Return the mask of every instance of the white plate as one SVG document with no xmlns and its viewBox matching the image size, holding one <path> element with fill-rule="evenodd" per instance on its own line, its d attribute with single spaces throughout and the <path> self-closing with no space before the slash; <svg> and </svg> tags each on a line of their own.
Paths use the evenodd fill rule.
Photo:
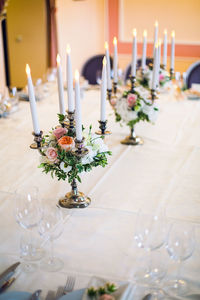
<svg viewBox="0 0 200 300">
<path fill-rule="evenodd" d="M 15 291 L 11 291 L 9 292 L 5 292 L 1 294 L 0 295 L 0 300 L 28 300 L 30 298 L 31 294 L 32 293 L 25 292 Z"/>
</svg>

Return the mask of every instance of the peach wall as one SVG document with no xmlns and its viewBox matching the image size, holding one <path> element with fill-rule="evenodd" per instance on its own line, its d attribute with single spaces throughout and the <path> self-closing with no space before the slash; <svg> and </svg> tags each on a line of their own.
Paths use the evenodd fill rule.
<svg viewBox="0 0 200 300">
<path fill-rule="evenodd" d="M 72 60 L 73 70 L 77 68 L 80 72 L 85 61 L 90 57 L 94 55 L 99 54 L 104 52 L 105 28 L 105 0 L 87 0 L 83 1 L 61 0 L 57 0 L 57 20 L 58 36 L 59 52 L 61 56 L 64 75 L 64 79 L 66 72 L 65 68 L 66 62 L 66 46 L 69 42 L 71 48 L 71 52 Z"/>
<path fill-rule="evenodd" d="M 167 29 L 169 33 L 174 29 L 176 33 L 176 43 L 187 44 L 200 44 L 200 20 L 199 16 L 200 12 L 200 0 L 169 0 L 165 1 L 159 0 L 143 0 L 139 1 L 127 0 L 120 0 L 118 4 L 122 7 L 119 11 L 120 19 L 121 35 L 120 39 L 123 41 L 131 41 L 131 36 L 132 28 L 138 28 L 138 39 L 142 40 L 142 34 L 144 29 L 148 29 L 148 39 L 153 41 L 154 29 L 154 24 L 156 19 L 159 24 L 159 35 L 162 39 L 164 29 Z"/>
<path fill-rule="evenodd" d="M 125 37 L 123 37 L 124 29 L 121 25 L 126 22 L 126 16 L 124 12 L 124 3 L 131 5 L 129 8 L 130 12 L 127 13 L 130 14 L 131 13 L 130 17 L 134 20 L 134 15 L 137 11 L 137 16 L 141 16 L 138 19 L 138 24 L 138 28 L 142 33 L 141 25 L 143 28 L 143 20 L 142 15 L 147 14 L 144 22 L 150 22 L 147 20 L 151 20 L 151 17 L 154 13 L 155 7 L 153 8 L 154 1 L 158 5 L 158 9 L 163 11 L 165 16 L 165 8 L 168 1 L 162 0 L 159 1 L 155 0 L 150 1 L 148 0 L 143 0 L 139 1 L 133 0 L 108 0 L 109 30 L 109 41 L 112 51 L 112 42 L 113 36 L 117 36 L 118 40 L 118 44 L 119 62 L 121 68 L 125 68 L 131 60 L 131 56 L 132 46 L 131 42 L 125 41 Z M 190 43 L 187 42 L 185 37 L 184 41 L 178 39 L 176 33 L 176 40 L 180 43 L 176 43 L 175 54 L 176 54 L 175 63 L 175 70 L 182 72 L 186 71 L 190 64 L 200 59 L 200 39 L 198 43 L 199 31 L 195 33 L 195 42 L 190 40 Z M 195 25 L 195 31 L 198 27 L 199 21 L 197 17 L 199 10 L 197 12 L 197 7 L 199 7 L 199 0 L 175 0 L 168 0 L 171 2 L 180 4 L 180 6 L 186 2 L 189 7 L 188 12 L 190 12 L 190 16 L 182 20 L 183 33 L 185 30 L 186 36 L 187 34 L 188 20 L 193 18 L 193 15 L 196 23 L 192 22 L 192 29 Z M 164 22 L 166 26 L 171 29 L 171 18 L 168 12 L 168 17 L 164 16 L 161 23 Z M 149 41 L 147 49 L 147 55 L 151 56 L 153 44 Z M 140 56 L 142 53 L 142 43 L 138 41 L 138 55 Z M 150 30 L 151 34 L 153 33 L 152 29 L 152 21 L 148 25 L 145 23 L 148 30 Z M 176 31 L 176 26 L 179 21 L 178 16 L 174 22 L 175 26 L 173 27 Z M 151 3 L 152 1 L 152 6 L 148 7 L 144 5 L 146 2 Z M 168 45 L 168 54 L 170 54 L 170 45 Z M 177 9 L 177 14 L 180 11 Z M 185 13 L 187 10 L 185 8 Z M 147 17 L 149 13 L 149 18 Z M 154 18 L 155 21 L 155 15 Z"/>
<path fill-rule="evenodd" d="M 1 21 L 0 22 L 0 93 L 4 91 L 5 85 L 5 78 L 4 65 L 4 61 L 3 46 L 2 34 Z"/>
</svg>

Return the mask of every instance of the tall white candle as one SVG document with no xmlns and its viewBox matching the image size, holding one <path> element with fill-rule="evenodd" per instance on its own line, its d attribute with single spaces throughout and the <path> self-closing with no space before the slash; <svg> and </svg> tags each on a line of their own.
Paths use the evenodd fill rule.
<svg viewBox="0 0 200 300">
<path fill-rule="evenodd" d="M 158 70 L 157 72 L 158 68 L 158 43 L 156 43 L 154 51 L 154 60 L 153 69 L 152 80 L 152 84 L 151 89 L 154 89 L 155 91 L 156 87 L 158 80 Z"/>
<path fill-rule="evenodd" d="M 107 77 L 106 66 L 106 59 L 104 56 L 103 63 L 102 73 L 101 90 L 101 111 L 100 120 L 105 122 L 106 120 L 106 103 L 107 87 L 107 80 L 106 75 Z"/>
<path fill-rule="evenodd" d="M 155 49 L 155 46 L 158 40 L 158 21 L 155 21 L 154 28 L 154 48 L 152 49 Z"/>
<path fill-rule="evenodd" d="M 75 113 L 76 131 L 76 139 L 79 141 L 83 140 L 82 139 L 82 120 L 81 111 L 80 94 L 79 76 L 79 73 L 77 69 L 75 72 Z"/>
<path fill-rule="evenodd" d="M 164 32 L 164 36 L 163 47 L 163 65 L 165 69 L 167 65 L 167 31 L 165 28 Z"/>
<path fill-rule="evenodd" d="M 26 70 L 28 86 L 29 99 L 31 112 L 33 125 L 34 132 L 35 134 L 39 134 L 40 132 L 39 124 L 37 115 L 37 111 L 35 97 L 33 85 L 31 75 L 30 68 L 28 64 L 26 64 Z"/>
<path fill-rule="evenodd" d="M 107 89 L 110 90 L 112 89 L 111 77 L 111 73 L 110 60 L 109 49 L 108 44 L 106 41 L 104 46 L 105 48 L 106 60 L 107 64 L 106 62 L 107 70 Z"/>
<path fill-rule="evenodd" d="M 175 51 L 175 31 L 172 31 L 171 36 L 171 58 L 170 67 L 173 71 L 174 69 L 174 65 Z"/>
<path fill-rule="evenodd" d="M 142 69 L 144 70 L 146 66 L 146 57 L 147 43 L 147 30 L 144 30 L 143 35 L 143 45 L 142 60 Z"/>
<path fill-rule="evenodd" d="M 74 105 L 73 88 L 73 79 L 72 70 L 71 57 L 70 52 L 71 54 L 71 50 L 69 45 L 67 45 L 67 87 L 68 103 L 68 110 L 69 112 L 73 112 L 74 110 Z"/>
<path fill-rule="evenodd" d="M 61 114 L 65 115 L 65 111 L 64 96 L 64 89 L 63 84 L 62 71 L 60 63 L 60 57 L 58 53 L 57 55 L 57 78 L 58 86 L 59 100 L 59 104 L 60 114 Z"/>
<path fill-rule="evenodd" d="M 159 38 L 158 43 L 158 51 L 157 66 L 157 75 L 158 73 L 157 78 L 157 84 L 159 87 L 159 77 L 160 69 L 161 55 L 161 41 Z"/>
<path fill-rule="evenodd" d="M 137 33 L 136 29 L 133 29 L 133 38 L 132 53 L 132 57 L 131 72 L 131 76 L 135 76 L 134 77 L 136 76 L 136 72 L 137 58 Z"/>
<path fill-rule="evenodd" d="M 114 50 L 114 63 L 113 61 L 114 65 L 114 82 L 117 83 L 118 81 L 118 62 L 117 47 L 117 39 L 115 36 L 113 40 Z"/>
</svg>

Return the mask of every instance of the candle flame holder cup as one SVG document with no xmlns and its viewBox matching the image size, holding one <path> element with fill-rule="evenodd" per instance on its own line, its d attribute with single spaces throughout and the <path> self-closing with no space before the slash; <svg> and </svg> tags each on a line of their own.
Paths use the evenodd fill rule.
<svg viewBox="0 0 200 300">
<path fill-rule="evenodd" d="M 151 100 L 153 101 L 157 98 L 157 94 L 155 89 L 151 89 Z"/>
<path fill-rule="evenodd" d="M 100 120 L 98 121 L 100 125 L 100 127 L 99 125 L 100 130 L 96 132 L 94 132 L 98 135 L 110 135 L 111 133 L 111 131 L 106 130 L 107 119 L 106 121 L 102 121 Z"/>
<path fill-rule="evenodd" d="M 117 93 L 117 82 L 113 82 L 113 90 L 115 96 Z"/>
<path fill-rule="evenodd" d="M 130 89 L 131 93 L 133 93 L 135 92 L 135 89 L 136 77 L 131 75 L 130 77 L 131 85 L 131 91 Z"/>
<path fill-rule="evenodd" d="M 59 200 L 59 205 L 64 208 L 84 208 L 88 206 L 91 202 L 91 199 L 85 195 L 85 194 L 79 191 L 78 191 L 76 179 L 73 179 L 72 183 L 71 184 L 71 192 L 68 192 L 64 197 Z M 73 154 L 79 158 L 80 159 L 89 153 L 88 149 L 84 147 L 83 142 L 83 138 L 82 141 L 78 141 L 77 138 L 75 141 L 76 147 L 73 151 Z"/>
<path fill-rule="evenodd" d="M 41 130 L 40 133 L 36 134 L 35 132 L 32 132 L 33 137 L 34 135 L 34 140 L 35 142 L 30 145 L 30 148 L 33 149 L 37 149 L 41 148 L 43 139 L 42 134 L 43 136 L 43 132 Z"/>
<path fill-rule="evenodd" d="M 174 79 L 174 69 L 170 68 L 170 80 Z"/>
<path fill-rule="evenodd" d="M 68 111 L 67 113 L 67 117 L 69 121 L 67 127 L 68 131 L 68 135 L 74 137 L 75 137 L 76 133 L 75 126 L 75 111 L 72 112 Z"/>
<path fill-rule="evenodd" d="M 107 89 L 107 97 L 110 103 L 112 94 L 112 89 Z"/>
<path fill-rule="evenodd" d="M 121 142 L 121 144 L 128 145 L 143 145 L 144 142 L 140 137 L 136 136 L 135 132 L 134 127 L 130 127 L 130 135 L 126 137 Z"/>
</svg>

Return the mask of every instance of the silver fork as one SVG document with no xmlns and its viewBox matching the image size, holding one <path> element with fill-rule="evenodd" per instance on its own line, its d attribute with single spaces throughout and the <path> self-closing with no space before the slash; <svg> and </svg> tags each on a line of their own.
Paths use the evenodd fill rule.
<svg viewBox="0 0 200 300">
<path fill-rule="evenodd" d="M 64 288 L 63 293 L 64 295 L 68 293 L 72 292 L 75 284 L 75 277 L 73 276 L 68 276 L 65 287 Z"/>
</svg>

